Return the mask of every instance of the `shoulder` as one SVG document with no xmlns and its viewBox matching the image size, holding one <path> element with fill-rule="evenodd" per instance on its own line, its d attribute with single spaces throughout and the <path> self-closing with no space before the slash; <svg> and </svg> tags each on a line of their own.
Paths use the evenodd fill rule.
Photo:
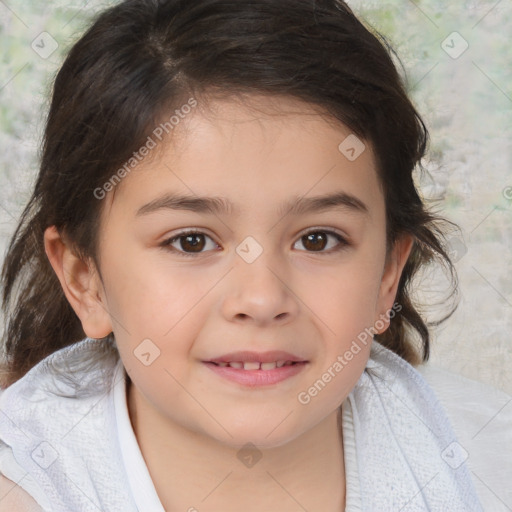
<svg viewBox="0 0 512 512">
<path fill-rule="evenodd" d="M 496 388 L 451 372 L 427 363 L 416 368 L 422 375 L 433 390 L 446 413 L 456 434 L 459 455 L 465 460 L 472 474 L 473 480 L 483 503 L 487 505 L 486 510 L 503 510 L 503 503 L 512 503 L 512 489 L 509 484 L 512 479 L 512 396 Z"/>
<path fill-rule="evenodd" d="M 61 402 L 69 406 L 69 398 L 77 399 L 81 398 L 90 399 L 101 396 L 109 389 L 114 372 L 120 359 L 118 351 L 114 341 L 86 338 L 62 348 L 48 355 L 28 371 L 25 375 L 0 392 L 0 398 L 8 402 L 14 401 L 14 409 L 19 409 L 18 404 L 22 399 L 34 406 L 39 404 L 46 408 L 46 401 Z M 4 407 L 8 406 L 3 402 Z"/>
<path fill-rule="evenodd" d="M 506 425 L 510 427 L 512 420 L 512 396 L 503 391 L 486 384 L 465 377 L 428 363 L 421 365 L 416 368 L 434 391 L 439 400 L 450 415 L 451 420 L 468 430 L 473 426 L 480 428 L 490 420 L 497 427 Z"/>
<path fill-rule="evenodd" d="M 506 440 L 509 444 L 504 446 L 512 446 L 512 396 L 503 391 L 486 384 L 459 375 L 430 364 L 417 366 L 417 369 L 433 390 L 448 415 L 457 436 L 464 440 L 476 450 L 478 446 L 489 448 L 495 444 L 496 449 L 495 454 L 506 453 L 508 460 L 508 469 L 512 468 L 512 461 L 510 451 L 497 450 L 498 445 Z"/>
<path fill-rule="evenodd" d="M 12 512 L 43 512 L 43 510 L 29 494 L 19 486 L 1 474 L 0 475 L 0 499 L 2 506 L 2 510 L 8 510 Z"/>
</svg>

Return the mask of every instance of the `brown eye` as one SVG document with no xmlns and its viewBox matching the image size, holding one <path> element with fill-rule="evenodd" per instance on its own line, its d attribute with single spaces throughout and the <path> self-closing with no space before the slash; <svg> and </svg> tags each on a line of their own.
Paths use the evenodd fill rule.
<svg viewBox="0 0 512 512">
<path fill-rule="evenodd" d="M 311 231 L 302 236 L 300 240 L 308 252 L 333 252 L 341 249 L 348 245 L 347 241 L 340 235 L 331 231 L 317 230 L 315 231 Z M 324 251 L 328 244 L 329 237 L 334 238 L 338 243 L 328 248 L 333 250 Z"/>
<path fill-rule="evenodd" d="M 311 233 L 304 236 L 302 238 L 304 245 L 307 249 L 315 251 L 322 250 L 326 247 L 327 243 L 327 237 L 325 233 L 319 232 L 314 232 L 316 233 Z"/>
<path fill-rule="evenodd" d="M 207 245 L 207 239 L 212 240 L 214 249 L 218 245 L 207 235 L 201 232 L 195 231 L 188 231 L 180 234 L 164 241 L 160 246 L 185 256 L 192 256 L 203 253 L 205 248 Z"/>
<path fill-rule="evenodd" d="M 201 252 L 205 245 L 204 237 L 200 234 L 190 234 L 188 235 L 184 235 L 177 238 L 180 242 L 181 248 L 186 251 L 197 252 Z"/>
</svg>

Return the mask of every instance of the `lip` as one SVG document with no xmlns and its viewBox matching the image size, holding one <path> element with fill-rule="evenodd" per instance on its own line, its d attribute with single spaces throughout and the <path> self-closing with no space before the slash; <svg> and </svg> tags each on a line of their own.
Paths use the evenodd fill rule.
<svg viewBox="0 0 512 512">
<path fill-rule="evenodd" d="M 296 362 L 309 362 L 304 359 L 288 352 L 282 351 L 269 351 L 265 352 L 243 351 L 236 352 L 232 352 L 204 362 L 223 362 L 227 363 L 236 361 L 247 362 L 258 362 L 267 363 L 282 360 Z"/>
<path fill-rule="evenodd" d="M 309 363 L 306 361 L 297 362 L 293 365 L 284 366 L 270 370 L 248 370 L 233 368 L 229 366 L 222 367 L 217 365 L 210 361 L 203 361 L 204 364 L 219 376 L 247 387 L 255 387 L 273 385 L 292 377 L 301 372 Z M 242 359 L 242 361 L 248 362 L 248 359 Z M 220 361 L 225 362 L 233 361 L 233 358 L 228 361 Z M 291 360 L 288 356 L 287 360 Z"/>
</svg>

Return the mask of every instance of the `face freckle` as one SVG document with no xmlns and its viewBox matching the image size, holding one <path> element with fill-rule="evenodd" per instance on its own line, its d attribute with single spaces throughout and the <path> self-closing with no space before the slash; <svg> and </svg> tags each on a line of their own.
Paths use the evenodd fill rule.
<svg viewBox="0 0 512 512">
<path fill-rule="evenodd" d="M 228 100 L 214 102 L 206 115 L 200 108 L 183 121 L 176 138 L 157 148 L 156 157 L 142 163 L 117 186 L 114 199 L 107 197 L 101 224 L 100 260 L 105 292 L 117 345 L 133 386 L 132 406 L 155 418 L 234 445 L 251 439 L 269 447 L 297 437 L 334 413 L 359 378 L 369 356 L 370 343 L 365 344 L 307 405 L 298 400 L 299 393 L 309 389 L 350 347 L 364 329 L 372 325 L 383 311 L 383 273 L 385 266 L 385 207 L 370 143 L 348 149 L 341 144 L 352 134 L 348 127 L 328 121 L 308 105 L 290 99 L 279 102 L 280 111 L 265 109 L 276 105 L 256 98 L 250 105 Z M 206 362 L 235 351 L 284 351 L 308 362 L 295 374 L 274 384 L 249 386 L 235 382 L 212 370 Z M 294 411 L 278 430 L 276 427 L 290 411 Z M 333 196 L 326 205 L 325 196 Z"/>
</svg>

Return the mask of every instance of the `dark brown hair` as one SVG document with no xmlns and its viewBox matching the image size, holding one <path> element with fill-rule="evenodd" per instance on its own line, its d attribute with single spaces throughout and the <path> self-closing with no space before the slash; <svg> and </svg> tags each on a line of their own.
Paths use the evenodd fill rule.
<svg viewBox="0 0 512 512">
<path fill-rule="evenodd" d="M 98 222 L 102 203 L 93 194 L 142 146 L 162 113 L 181 107 L 184 99 L 214 92 L 227 96 L 253 93 L 292 97 L 318 107 L 332 119 L 348 126 L 359 138 L 370 142 L 376 156 L 380 182 L 385 195 L 388 250 L 403 232 L 414 236 L 414 245 L 399 284 L 396 301 L 401 306 L 387 330 L 374 338 L 414 365 L 429 356 L 429 330 L 411 297 L 411 282 L 418 270 L 436 260 L 450 271 L 452 290 L 456 290 L 456 275 L 445 248 L 441 218 L 427 210 L 414 187 L 413 171 L 420 166 L 428 144 L 428 131 L 408 97 L 406 87 L 393 62 L 394 52 L 383 36 L 365 26 L 344 2 L 331 0 L 127 0 L 101 13 L 69 52 L 55 80 L 42 148 L 41 163 L 35 187 L 10 243 L 2 270 L 3 306 L 7 322 L 3 340 L 8 376 L 3 385 L 13 383 L 47 355 L 86 337 L 79 320 L 67 300 L 46 255 L 43 241 L 45 228 L 55 225 L 82 258 L 90 258 L 97 264 Z"/>
</svg>

